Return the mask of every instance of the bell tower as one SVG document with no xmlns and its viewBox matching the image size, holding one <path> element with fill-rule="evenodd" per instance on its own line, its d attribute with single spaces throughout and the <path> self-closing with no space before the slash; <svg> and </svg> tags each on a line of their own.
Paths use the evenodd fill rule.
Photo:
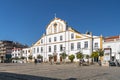
<svg viewBox="0 0 120 80">
<path fill-rule="evenodd" d="M 49 23 L 46 29 L 46 33 L 47 35 L 51 34 L 55 34 L 61 32 L 66 31 L 66 22 L 65 21 L 60 19 L 61 18 L 56 18 L 56 15 L 55 17 L 50 23 L 50 25 Z"/>
</svg>

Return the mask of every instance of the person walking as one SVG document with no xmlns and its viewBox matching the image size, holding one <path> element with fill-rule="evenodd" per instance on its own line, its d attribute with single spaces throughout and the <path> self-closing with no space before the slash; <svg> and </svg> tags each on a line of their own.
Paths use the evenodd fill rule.
<svg viewBox="0 0 120 80">
<path fill-rule="evenodd" d="M 80 58 L 79 62 L 79 66 L 82 66 L 82 62 L 83 62 Z"/>
<path fill-rule="evenodd" d="M 35 58 L 34 63 L 37 64 L 37 59 L 36 60 Z"/>
</svg>

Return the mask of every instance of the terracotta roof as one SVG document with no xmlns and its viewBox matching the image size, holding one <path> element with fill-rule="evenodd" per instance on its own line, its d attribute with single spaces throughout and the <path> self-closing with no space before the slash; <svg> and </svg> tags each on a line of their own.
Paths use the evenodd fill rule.
<svg viewBox="0 0 120 80">
<path fill-rule="evenodd" d="M 114 41 L 115 39 L 119 39 L 119 35 L 117 36 L 113 36 L 104 38 L 104 42 Z"/>
</svg>

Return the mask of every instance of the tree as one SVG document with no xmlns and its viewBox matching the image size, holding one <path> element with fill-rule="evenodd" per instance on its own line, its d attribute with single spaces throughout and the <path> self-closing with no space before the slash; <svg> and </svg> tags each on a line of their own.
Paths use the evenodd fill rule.
<svg viewBox="0 0 120 80">
<path fill-rule="evenodd" d="M 21 55 L 21 59 L 25 60 L 24 59 L 27 57 L 22 56 Z"/>
<path fill-rule="evenodd" d="M 13 59 L 18 60 L 19 60 L 19 57 L 16 57 Z"/>
<path fill-rule="evenodd" d="M 37 59 L 42 59 L 43 58 L 42 55 L 38 54 L 40 55 L 37 55 Z"/>
<path fill-rule="evenodd" d="M 67 54 L 64 52 L 60 54 L 60 55 L 64 61 L 65 64 L 65 58 L 66 60 Z"/>
<path fill-rule="evenodd" d="M 79 63 L 80 66 L 82 66 L 83 62 L 83 60 L 82 60 L 84 56 L 81 52 L 77 52 L 76 54 L 77 60 L 78 58 L 80 62 Z"/>
<path fill-rule="evenodd" d="M 98 52 L 93 52 L 91 55 L 91 57 L 93 60 L 98 58 L 99 56 Z"/>
<path fill-rule="evenodd" d="M 102 49 L 98 49 L 98 51 L 96 52 L 98 52 L 100 57 L 104 56 L 104 50 Z"/>
<path fill-rule="evenodd" d="M 88 55 L 86 55 L 86 59 L 88 59 L 87 63 L 89 64 L 89 60 L 90 56 Z"/>
<path fill-rule="evenodd" d="M 98 49 L 97 51 L 99 54 L 100 60 L 102 60 L 102 58 L 104 55 L 104 50 L 102 49 Z"/>
<path fill-rule="evenodd" d="M 66 59 L 67 55 L 65 52 L 64 52 L 59 55 L 63 58 L 61 59 Z"/>
<path fill-rule="evenodd" d="M 31 55 L 29 55 L 28 59 L 32 60 L 33 58 L 33 56 Z"/>
<path fill-rule="evenodd" d="M 52 63 L 53 56 L 54 55 L 49 54 L 48 57 L 49 55 L 49 60 L 52 65 L 53 61 Z"/>
<path fill-rule="evenodd" d="M 72 63 L 75 57 L 72 53 L 72 55 L 68 55 L 70 56 L 68 57 L 71 61 Z"/>
<path fill-rule="evenodd" d="M 48 55 L 50 59 L 53 59 L 53 55 L 50 54 Z"/>
<path fill-rule="evenodd" d="M 88 55 L 86 55 L 86 59 L 89 59 L 90 56 Z"/>
<path fill-rule="evenodd" d="M 77 59 L 83 59 L 84 55 L 80 52 L 77 52 L 76 55 Z"/>
</svg>

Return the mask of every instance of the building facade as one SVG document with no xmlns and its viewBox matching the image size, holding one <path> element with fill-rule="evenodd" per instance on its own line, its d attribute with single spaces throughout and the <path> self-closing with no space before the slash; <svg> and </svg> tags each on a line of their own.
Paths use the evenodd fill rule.
<svg viewBox="0 0 120 80">
<path fill-rule="evenodd" d="M 6 40 L 0 40 L 0 62 L 10 61 L 8 60 L 11 59 L 12 56 L 11 55 L 13 48 L 16 48 L 14 47 L 19 48 L 24 48 L 28 46 L 24 45 L 23 45 L 17 42 L 10 41 Z"/>
<path fill-rule="evenodd" d="M 119 36 L 115 36 L 105 37 L 103 41 L 103 48 L 110 48 L 111 50 L 111 57 L 110 57 L 112 61 L 119 60 L 120 60 L 120 36 L 118 35 Z"/>
<path fill-rule="evenodd" d="M 13 45 L 14 45 L 12 41 L 2 40 L 0 42 L 0 62 L 4 62 L 5 58 L 6 60 L 6 55 L 9 55 L 9 57 L 12 51 Z"/>
<path fill-rule="evenodd" d="M 20 48 L 15 48 L 15 46 L 12 50 L 12 54 L 11 52 L 12 58 L 17 58 L 15 57 L 20 58 L 22 57 L 22 49 Z"/>
<path fill-rule="evenodd" d="M 102 36 L 93 36 L 92 33 L 88 32 L 84 34 L 81 33 L 77 31 L 69 26 L 68 25 L 65 21 L 59 18 L 55 18 L 47 25 L 46 30 L 46 31 L 38 41 L 31 47 L 31 52 L 32 50 L 31 54 L 32 54 L 34 58 L 37 58 L 37 55 L 42 55 L 43 57 L 43 61 L 49 61 L 49 55 L 51 55 L 55 56 L 56 60 L 54 58 L 54 61 L 60 61 L 60 54 L 64 52 L 68 55 L 72 55 L 70 54 L 76 55 L 76 53 L 80 51 L 85 55 L 91 55 L 91 53 L 95 50 L 100 49 L 98 48 L 102 48 Z M 76 57 L 75 56 L 75 61 L 79 60 Z"/>
<path fill-rule="evenodd" d="M 30 62 L 29 61 L 29 56 L 32 55 L 31 50 L 31 48 L 25 48 L 23 49 L 22 50 L 22 56 L 26 58 L 26 61 Z"/>
</svg>

